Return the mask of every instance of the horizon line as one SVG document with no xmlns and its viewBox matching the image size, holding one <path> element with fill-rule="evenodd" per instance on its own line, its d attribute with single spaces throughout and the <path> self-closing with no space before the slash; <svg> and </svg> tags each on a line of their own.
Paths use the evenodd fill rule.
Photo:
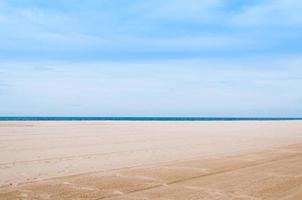
<svg viewBox="0 0 302 200">
<path fill-rule="evenodd" d="M 178 117 L 173 117 L 169 116 L 161 117 L 154 117 L 147 116 L 141 117 L 123 117 L 119 116 L 111 117 L 107 117 L 103 116 L 99 117 L 95 117 L 63 116 L 51 116 L 53 117 L 47 116 L 0 116 L 0 121 L 253 121 L 262 120 L 260 121 L 267 120 L 275 121 L 282 120 L 302 120 L 302 117 L 184 117 L 186 116 Z"/>
</svg>

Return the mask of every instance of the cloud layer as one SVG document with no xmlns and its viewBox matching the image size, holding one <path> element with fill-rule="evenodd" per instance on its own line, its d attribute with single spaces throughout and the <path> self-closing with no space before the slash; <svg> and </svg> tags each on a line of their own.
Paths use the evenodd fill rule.
<svg viewBox="0 0 302 200">
<path fill-rule="evenodd" d="M 0 2 L 0 21 L 1 27 L 0 36 L 0 59 L 29 59 L 88 60 L 109 59 L 113 60 L 120 59 L 157 59 L 162 57 L 177 58 L 196 58 L 229 54 L 234 56 L 238 53 L 247 55 L 256 54 L 284 54 L 301 53 L 301 42 L 302 17 L 300 13 L 302 6 L 299 0 L 250 1 L 245 3 L 241 1 L 214 0 L 199 1 L 195 0 L 183 1 L 179 0 L 161 1 L 141 1 L 137 0 L 117 1 L 90 1 L 82 2 L 66 0 L 58 1 L 49 1 L 39 0 L 25 1 L 5 0 Z"/>
</svg>

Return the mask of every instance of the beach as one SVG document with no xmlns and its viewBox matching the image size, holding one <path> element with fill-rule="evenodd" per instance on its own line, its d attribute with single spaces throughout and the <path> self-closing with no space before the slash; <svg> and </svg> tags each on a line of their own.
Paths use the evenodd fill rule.
<svg viewBox="0 0 302 200">
<path fill-rule="evenodd" d="M 291 121 L 282 120 L 278 121 L 46 121 L 0 122 L 0 199 L 20 199 L 24 200 L 33 199 L 125 199 L 134 200 L 159 199 L 163 200 L 206 199 L 249 199 L 253 200 L 270 199 L 302 199 L 302 121 Z"/>
</svg>

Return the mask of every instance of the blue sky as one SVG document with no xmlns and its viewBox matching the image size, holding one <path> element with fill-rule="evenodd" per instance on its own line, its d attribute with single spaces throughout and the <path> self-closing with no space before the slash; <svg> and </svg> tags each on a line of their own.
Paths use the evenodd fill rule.
<svg viewBox="0 0 302 200">
<path fill-rule="evenodd" d="M 302 2 L 297 0 L 252 0 L 248 1 L 230 0 L 174 0 L 158 1 L 126 0 L 122 1 L 110 0 L 91 0 L 87 1 L 71 0 L 1 0 L 0 5 L 0 105 L 0 115 L 5 116 L 290 116 L 294 117 L 302 116 L 302 40 Z"/>
</svg>

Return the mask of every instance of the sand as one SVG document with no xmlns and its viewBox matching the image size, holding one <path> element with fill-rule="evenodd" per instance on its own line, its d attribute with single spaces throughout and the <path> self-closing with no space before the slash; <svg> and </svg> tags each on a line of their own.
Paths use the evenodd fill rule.
<svg viewBox="0 0 302 200">
<path fill-rule="evenodd" d="M 249 121 L 215 122 L 101 122 L 85 121 L 87 122 L 0 122 L 0 199 L 130 199 L 159 199 L 163 200 L 208 199 L 302 199 L 302 121 Z"/>
</svg>

